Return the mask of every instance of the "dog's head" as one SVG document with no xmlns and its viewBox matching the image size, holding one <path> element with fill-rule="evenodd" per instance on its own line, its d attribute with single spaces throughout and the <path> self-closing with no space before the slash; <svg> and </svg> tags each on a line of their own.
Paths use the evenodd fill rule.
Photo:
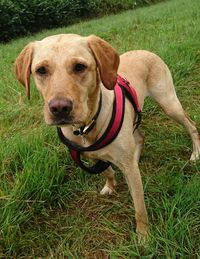
<svg viewBox="0 0 200 259">
<path fill-rule="evenodd" d="M 22 51 L 16 60 L 15 69 L 17 78 L 26 88 L 28 97 L 30 98 L 30 74 L 32 74 L 36 85 L 43 97 L 44 101 L 44 115 L 46 123 L 52 125 L 81 124 L 85 124 L 87 121 L 92 109 L 91 105 L 101 81 L 107 89 L 113 89 L 115 85 L 117 77 L 117 71 L 119 63 L 119 56 L 115 50 L 105 41 L 95 36 L 83 37 L 73 34 L 62 34 L 48 37 L 40 41 L 29 43 Z"/>
</svg>

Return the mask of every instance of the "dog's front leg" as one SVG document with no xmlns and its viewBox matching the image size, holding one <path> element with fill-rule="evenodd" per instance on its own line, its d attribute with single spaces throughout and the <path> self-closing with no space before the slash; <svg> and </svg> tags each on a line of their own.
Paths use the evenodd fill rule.
<svg viewBox="0 0 200 259">
<path fill-rule="evenodd" d="M 134 158 L 133 160 L 128 162 L 129 163 L 124 163 L 119 166 L 122 168 L 120 168 L 123 172 L 125 176 L 133 201 L 135 209 L 136 226 L 136 230 L 139 236 L 139 241 L 142 241 L 141 242 L 146 240 L 148 236 L 148 218 L 145 204 L 144 199 L 144 194 L 142 182 L 140 172 L 137 161 Z"/>
</svg>

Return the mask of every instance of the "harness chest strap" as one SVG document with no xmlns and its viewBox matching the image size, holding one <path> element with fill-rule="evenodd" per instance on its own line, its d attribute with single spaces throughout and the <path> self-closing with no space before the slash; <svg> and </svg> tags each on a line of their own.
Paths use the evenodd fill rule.
<svg viewBox="0 0 200 259">
<path fill-rule="evenodd" d="M 112 115 L 111 119 L 107 128 L 101 137 L 93 144 L 87 147 L 83 147 L 73 142 L 66 138 L 62 132 L 61 128 L 57 128 L 58 134 L 61 140 L 69 149 L 72 159 L 84 170 L 92 174 L 97 174 L 102 172 L 109 167 L 111 163 L 107 161 L 100 160 L 94 165 L 90 167 L 86 166 L 81 160 L 81 152 L 95 151 L 108 145 L 115 139 L 119 132 L 123 123 L 125 107 L 125 95 L 129 99 L 137 115 L 137 120 L 134 124 L 135 127 L 134 130 L 138 127 L 141 121 L 141 110 L 138 103 L 137 95 L 135 89 L 130 86 L 128 81 L 127 81 L 120 76 L 118 76 L 116 86 L 115 84 L 114 92 L 115 98 L 114 98 Z"/>
</svg>

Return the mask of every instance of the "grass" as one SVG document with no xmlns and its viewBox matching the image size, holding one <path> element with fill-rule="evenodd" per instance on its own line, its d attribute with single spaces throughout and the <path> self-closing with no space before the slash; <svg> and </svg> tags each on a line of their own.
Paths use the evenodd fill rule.
<svg viewBox="0 0 200 259">
<path fill-rule="evenodd" d="M 200 55 L 199 46 L 200 24 L 200 2 L 196 0 L 174 0 L 147 7 L 74 25 L 70 27 L 47 31 L 31 36 L 19 39 L 8 44 L 0 45 L 0 159 L 1 163 L 0 178 L 0 258 L 186 258 L 200 258 L 200 163 L 192 164 L 188 162 L 191 152 L 191 142 L 184 130 L 166 117 L 154 101 L 148 99 L 145 105 L 144 116 L 142 127 L 146 134 L 146 142 L 140 164 L 145 192 L 145 197 L 149 218 L 151 230 L 150 240 L 146 246 L 138 245 L 135 230 L 134 210 L 129 192 L 122 175 L 119 171 L 116 176 L 118 181 L 117 192 L 109 197 L 103 197 L 98 194 L 104 183 L 103 176 L 91 176 L 76 168 L 68 156 L 64 146 L 60 144 L 54 128 L 50 128 L 43 123 L 42 106 L 42 101 L 32 83 L 31 102 L 27 101 L 24 91 L 15 80 L 13 69 L 13 64 L 19 52 L 29 42 L 52 34 L 73 32 L 84 35 L 95 34 L 107 40 L 121 53 L 131 49 L 145 49 L 155 52 L 163 58 L 171 69 L 178 95 L 185 109 L 196 122 L 200 126 L 199 84 L 200 80 Z"/>
</svg>

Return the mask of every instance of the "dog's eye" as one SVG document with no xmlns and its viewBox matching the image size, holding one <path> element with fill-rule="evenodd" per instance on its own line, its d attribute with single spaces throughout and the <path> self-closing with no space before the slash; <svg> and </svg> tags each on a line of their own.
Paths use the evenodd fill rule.
<svg viewBox="0 0 200 259">
<path fill-rule="evenodd" d="M 84 72 L 86 68 L 86 65 L 85 65 L 81 63 L 77 63 L 76 65 L 75 63 L 74 70 L 77 74 L 78 73 Z"/>
<path fill-rule="evenodd" d="M 42 76 L 47 74 L 47 72 L 48 72 L 46 68 L 42 66 L 43 67 L 39 67 L 36 71 L 37 74 Z"/>
</svg>

